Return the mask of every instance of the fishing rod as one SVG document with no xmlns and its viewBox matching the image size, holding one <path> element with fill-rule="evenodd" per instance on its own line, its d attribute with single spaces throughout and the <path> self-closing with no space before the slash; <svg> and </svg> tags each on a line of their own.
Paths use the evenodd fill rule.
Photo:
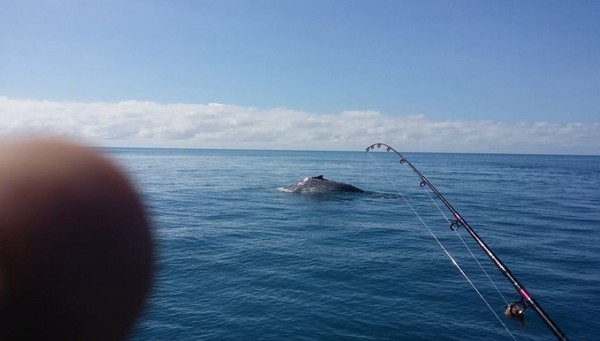
<svg viewBox="0 0 600 341">
<path fill-rule="evenodd" d="M 428 186 L 454 216 L 455 221 L 450 224 L 450 230 L 457 231 L 461 226 L 465 229 L 487 255 L 504 276 L 509 280 L 521 297 L 521 302 L 516 302 L 509 305 L 509 310 L 512 305 L 522 303 L 524 309 L 529 306 L 534 310 L 546 325 L 554 334 L 558 340 L 564 341 L 568 340 L 566 336 L 535 299 L 516 278 L 509 269 L 481 238 L 464 218 L 414 165 L 403 155 L 387 144 L 381 143 L 375 143 L 366 148 L 367 153 L 375 148 L 385 147 L 387 152 L 393 152 L 399 156 L 401 164 L 407 164 L 418 176 L 421 180 L 420 187 Z"/>
</svg>

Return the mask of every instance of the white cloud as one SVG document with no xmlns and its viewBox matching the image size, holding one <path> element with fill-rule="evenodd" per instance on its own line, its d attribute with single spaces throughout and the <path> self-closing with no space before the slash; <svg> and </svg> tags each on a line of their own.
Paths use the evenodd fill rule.
<svg viewBox="0 0 600 341">
<path fill-rule="evenodd" d="M 214 148 L 295 149 L 361 150 L 373 142 L 385 142 L 405 151 L 540 153 L 600 154 L 600 124 L 531 122 L 505 123 L 496 121 L 432 120 L 422 116 L 393 116 L 374 111 L 347 111 L 337 114 L 321 115 L 284 108 L 264 109 L 220 104 L 161 104 L 145 101 L 101 102 L 88 103 L 29 100 L 0 97 L 0 135 L 47 133 L 83 139 L 100 146 L 134 146 L 157 147 Z"/>
</svg>

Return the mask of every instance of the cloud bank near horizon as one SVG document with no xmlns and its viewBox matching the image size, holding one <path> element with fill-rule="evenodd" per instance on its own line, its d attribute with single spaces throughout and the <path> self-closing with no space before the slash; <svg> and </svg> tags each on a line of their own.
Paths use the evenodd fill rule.
<svg viewBox="0 0 600 341">
<path fill-rule="evenodd" d="M 335 114 L 323 115 L 283 108 L 263 109 L 222 104 L 162 104 L 146 101 L 98 102 L 58 102 L 0 97 L 0 135 L 52 134 L 86 140 L 93 145 L 111 147 L 154 147 L 336 150 L 361 150 L 373 142 L 386 142 L 404 151 L 425 152 L 539 153 L 550 154 L 600 154 L 600 123 L 586 124 L 579 123 L 559 124 L 544 122 L 527 122 L 509 123 L 486 120 L 433 120 L 421 115 L 396 116 L 374 111 L 346 111 Z"/>
</svg>

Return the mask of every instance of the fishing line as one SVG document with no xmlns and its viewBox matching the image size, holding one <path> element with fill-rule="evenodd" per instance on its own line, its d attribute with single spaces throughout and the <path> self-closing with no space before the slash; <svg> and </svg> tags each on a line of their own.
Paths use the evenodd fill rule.
<svg viewBox="0 0 600 341">
<path fill-rule="evenodd" d="M 369 153 L 369 155 L 374 163 L 375 163 L 385 176 L 395 189 L 398 194 L 404 201 L 419 220 L 438 244 L 447 256 L 475 291 L 498 320 L 507 332 L 515 341 L 517 340 L 515 337 L 489 303 L 468 276 L 455 259 L 446 248 L 428 225 L 421 216 L 410 203 L 405 196 L 391 179 L 387 173 L 375 159 L 372 154 Z"/>
<path fill-rule="evenodd" d="M 470 248 L 457 230 L 453 232 L 455 232 L 455 234 L 461 241 L 465 247 L 469 252 L 475 261 L 489 280 L 498 293 L 505 302 L 508 307 L 509 303 L 496 284 L 492 279 L 488 273 L 484 268 Z M 428 195 L 432 202 L 437 208 L 438 210 L 444 217 L 449 224 L 451 224 L 450 220 L 441 208 L 438 203 L 433 197 L 430 192 L 423 186 L 422 189 Z"/>
<path fill-rule="evenodd" d="M 525 308 L 531 308 L 536 313 L 558 340 L 565 341 L 569 339 L 566 336 L 555 322 L 551 318 L 528 290 L 521 284 L 510 270 L 500 259 L 475 231 L 471 225 L 466 220 L 417 168 L 403 155 L 390 146 L 383 143 L 375 143 L 366 148 L 367 152 L 376 148 L 380 148 L 385 147 L 387 152 L 392 152 L 399 156 L 401 164 L 405 164 L 412 169 L 415 174 L 420 178 L 420 186 L 429 188 L 454 216 L 455 220 L 450 223 L 450 229 L 456 231 L 461 227 L 466 230 L 473 239 L 498 269 L 509 281 L 520 296 L 521 300 L 510 304 L 506 313 L 507 316 L 515 318 L 519 316 L 522 320 Z M 522 308 L 518 314 L 512 310 L 516 306 Z M 386 177 L 389 178 L 386 173 Z"/>
</svg>

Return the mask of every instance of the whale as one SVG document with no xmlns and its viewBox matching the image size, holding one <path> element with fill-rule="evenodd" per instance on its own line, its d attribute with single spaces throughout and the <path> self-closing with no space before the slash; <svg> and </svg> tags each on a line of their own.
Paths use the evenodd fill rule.
<svg viewBox="0 0 600 341">
<path fill-rule="evenodd" d="M 325 179 L 323 175 L 319 175 L 317 176 L 307 177 L 294 184 L 287 186 L 282 189 L 286 192 L 297 193 L 365 193 L 365 191 L 359 188 L 349 184 L 341 182 Z"/>
</svg>

